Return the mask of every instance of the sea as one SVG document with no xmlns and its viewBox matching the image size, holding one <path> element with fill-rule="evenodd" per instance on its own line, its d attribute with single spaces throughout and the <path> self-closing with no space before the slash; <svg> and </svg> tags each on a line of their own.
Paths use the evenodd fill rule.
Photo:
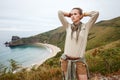
<svg viewBox="0 0 120 80">
<path fill-rule="evenodd" d="M 11 41 L 12 36 L 18 36 L 22 38 L 23 37 L 28 37 L 36 35 L 40 33 L 39 31 L 0 31 L 0 65 L 2 65 L 6 67 L 10 67 L 10 60 L 12 59 L 16 61 L 17 63 L 23 67 L 30 67 L 34 65 L 39 63 L 43 63 L 47 58 L 48 57 L 49 57 L 51 53 L 50 52 L 48 48 L 47 50 L 47 48 L 43 46 L 39 46 L 39 47 L 37 46 L 29 45 L 14 47 L 15 48 L 6 47 L 4 43 L 7 41 Z"/>
</svg>

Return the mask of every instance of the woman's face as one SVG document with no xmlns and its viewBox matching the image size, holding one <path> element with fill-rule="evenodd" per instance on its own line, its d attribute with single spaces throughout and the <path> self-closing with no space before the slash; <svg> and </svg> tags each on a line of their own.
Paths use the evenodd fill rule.
<svg viewBox="0 0 120 80">
<path fill-rule="evenodd" d="M 71 19 L 73 23 L 79 23 L 82 17 L 82 14 L 81 16 L 79 10 L 75 9 L 73 9 L 73 11 L 72 9 L 70 13 L 71 15 Z"/>
</svg>

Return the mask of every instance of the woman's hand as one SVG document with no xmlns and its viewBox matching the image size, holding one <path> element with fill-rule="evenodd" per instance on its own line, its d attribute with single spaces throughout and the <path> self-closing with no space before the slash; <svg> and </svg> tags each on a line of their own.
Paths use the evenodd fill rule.
<svg viewBox="0 0 120 80">
<path fill-rule="evenodd" d="M 83 17 L 89 16 L 90 15 L 86 12 L 84 12 L 83 15 Z"/>
<path fill-rule="evenodd" d="M 82 17 L 87 17 L 88 16 L 88 12 L 87 14 L 86 12 L 82 14 L 80 19 L 84 18 Z"/>
<path fill-rule="evenodd" d="M 67 12 L 63 12 L 64 14 L 64 16 L 69 17 L 71 17 L 71 14 Z"/>
</svg>

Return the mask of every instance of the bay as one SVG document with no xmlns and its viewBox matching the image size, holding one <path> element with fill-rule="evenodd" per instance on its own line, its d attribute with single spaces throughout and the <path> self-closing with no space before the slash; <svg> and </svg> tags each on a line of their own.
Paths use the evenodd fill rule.
<svg viewBox="0 0 120 80">
<path fill-rule="evenodd" d="M 1 36 L 0 41 L 0 64 L 2 64 L 9 67 L 10 63 L 9 65 L 9 60 L 12 59 L 16 61 L 24 67 L 29 67 L 35 64 L 37 64 L 42 62 L 47 58 L 45 57 L 49 57 L 50 53 L 48 49 L 43 46 L 38 46 L 40 47 L 31 45 L 20 46 L 13 48 L 7 47 L 3 44 L 7 41 L 10 41 L 12 36 L 28 37 L 31 36 L 38 34 L 40 32 L 34 32 L 30 31 L 32 32 L 24 31 L 23 32 L 21 31 L 16 32 L 18 31 L 0 31 L 0 38 Z"/>
</svg>

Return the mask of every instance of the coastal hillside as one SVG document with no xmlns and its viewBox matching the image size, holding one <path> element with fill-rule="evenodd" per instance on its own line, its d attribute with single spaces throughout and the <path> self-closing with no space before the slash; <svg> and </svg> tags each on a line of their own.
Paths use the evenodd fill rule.
<svg viewBox="0 0 120 80">
<path fill-rule="evenodd" d="M 110 20 L 104 20 L 97 23 L 92 27 L 90 31 L 88 36 L 88 40 L 86 52 L 86 60 L 89 67 L 91 78 L 90 80 L 119 80 L 120 78 L 120 17 L 115 18 Z M 66 33 L 64 28 L 60 27 L 59 27 L 55 29 L 44 33 L 33 36 L 27 38 L 23 38 L 15 41 L 12 43 L 16 45 L 21 44 L 31 44 L 39 42 L 44 43 L 49 43 L 57 46 L 61 48 L 62 51 L 58 53 L 55 57 L 49 59 L 44 63 L 37 68 L 37 69 L 33 66 L 34 67 L 30 70 L 32 71 L 27 71 L 27 69 L 23 69 L 23 70 L 14 74 L 11 72 L 5 73 L 6 68 L 4 66 L 3 68 L 3 72 L 0 71 L 2 75 L 0 75 L 0 80 L 62 80 L 62 78 L 60 66 L 59 61 L 60 57 L 64 50 L 63 51 L 64 46 L 65 36 Z M 16 68 L 16 63 L 14 63 L 14 64 L 12 67 L 13 69 Z"/>
<path fill-rule="evenodd" d="M 120 39 L 120 17 L 119 17 L 112 19 L 108 20 L 104 20 L 97 23 L 92 27 L 88 35 L 88 41 L 86 50 L 89 50 L 94 48 L 97 47 L 108 44 L 114 41 L 116 41 Z M 66 32 L 65 31 L 65 27 L 64 29 L 61 25 L 61 27 L 59 27 L 53 30 L 40 34 L 26 38 L 23 38 L 12 42 L 12 45 L 16 46 L 15 45 L 31 44 L 38 42 L 45 43 L 49 43 L 55 45 L 59 47 L 63 50 L 64 46 L 63 47 L 65 40 L 65 36 Z"/>
<path fill-rule="evenodd" d="M 116 41 L 120 39 L 120 17 L 115 18 L 110 20 L 104 20 L 97 23 L 93 26 L 89 33 L 88 39 L 87 50 L 93 49 L 93 48 L 108 44 L 112 42 Z M 44 43 L 48 43 L 56 45 L 63 49 L 63 45 L 65 40 L 65 29 L 62 27 L 58 27 L 58 28 L 44 33 L 33 36 L 28 38 L 24 38 L 23 41 L 26 43 L 40 42 Z"/>
</svg>

